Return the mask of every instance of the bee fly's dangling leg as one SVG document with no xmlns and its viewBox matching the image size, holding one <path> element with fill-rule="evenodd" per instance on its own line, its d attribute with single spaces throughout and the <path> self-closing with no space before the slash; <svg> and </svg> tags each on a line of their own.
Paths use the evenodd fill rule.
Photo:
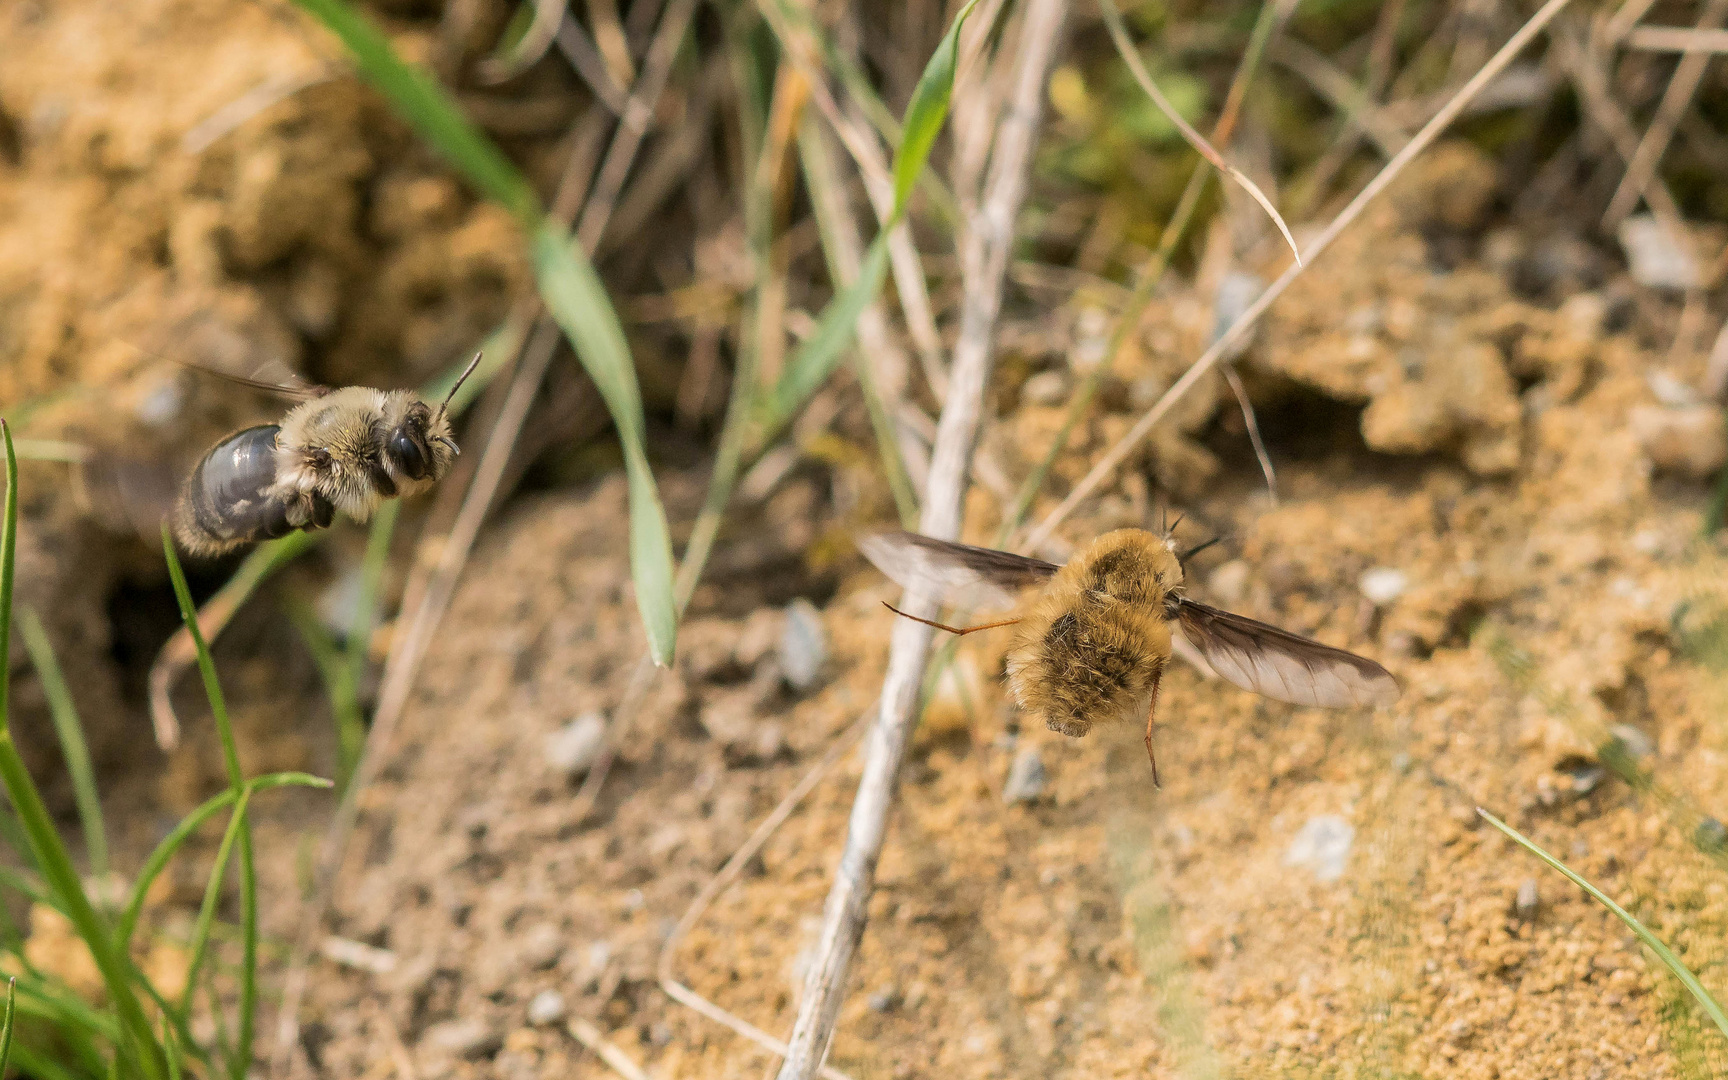
<svg viewBox="0 0 1728 1080">
<path fill-rule="evenodd" d="M 884 606 L 896 614 L 914 621 L 940 629 L 956 635 L 961 636 L 975 632 L 1014 624 L 1021 620 L 1017 618 L 969 627 L 959 628 L 910 615 L 898 609 L 884 601 Z"/>
<path fill-rule="evenodd" d="M 1159 685 L 1162 673 L 1162 666 L 1153 677 L 1151 685 L 1151 694 L 1148 710 L 1145 733 L 1145 744 L 1152 770 L 1155 788 L 1161 789 L 1153 744 L 1154 717 L 1156 708 Z"/>
</svg>

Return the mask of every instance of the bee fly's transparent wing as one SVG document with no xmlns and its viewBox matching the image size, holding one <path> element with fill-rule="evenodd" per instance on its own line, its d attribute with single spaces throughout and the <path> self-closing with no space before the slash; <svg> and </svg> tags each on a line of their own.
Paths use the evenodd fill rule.
<svg viewBox="0 0 1728 1080">
<path fill-rule="evenodd" d="M 1020 590 L 1046 582 L 1060 568 L 1054 564 L 998 550 L 954 543 L 906 532 L 889 532 L 861 536 L 856 543 L 867 559 L 892 580 L 908 590 L 931 591 L 952 606 L 970 611 L 997 610 L 1013 606 Z"/>
<path fill-rule="evenodd" d="M 1389 672 L 1371 660 L 1287 632 L 1261 622 L 1185 599 L 1177 601 L 1177 618 L 1182 631 L 1220 677 L 1243 689 L 1292 704 L 1330 708 L 1392 704 L 1402 691 Z"/>
</svg>

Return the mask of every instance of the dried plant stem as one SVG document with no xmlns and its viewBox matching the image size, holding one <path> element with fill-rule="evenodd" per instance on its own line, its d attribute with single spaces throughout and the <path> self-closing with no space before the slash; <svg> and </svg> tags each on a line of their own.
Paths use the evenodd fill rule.
<svg viewBox="0 0 1728 1080">
<path fill-rule="evenodd" d="M 1591 52 L 1582 36 L 1563 32 L 1556 35 L 1555 41 L 1562 63 L 1569 69 L 1589 119 L 1606 135 L 1618 154 L 1628 163 L 1636 156 L 1639 137 L 1633 124 L 1612 96 L 1607 75 L 1598 56 Z M 1681 214 L 1677 203 L 1660 178 L 1652 176 L 1641 194 L 1653 214 L 1674 238 L 1684 235 Z"/>
<path fill-rule="evenodd" d="M 1665 91 L 1653 121 L 1642 136 L 1603 218 L 1604 229 L 1612 230 L 1634 209 L 1650 182 L 1684 114 L 1690 104 L 1712 58 L 1707 52 L 1688 52 L 1683 55 Z M 1719 29 L 1728 16 L 1728 0 L 1708 0 L 1696 26 L 1697 31 Z"/>
<path fill-rule="evenodd" d="M 1728 30 L 1716 29 L 1697 29 L 1678 27 L 1639 27 L 1631 32 L 1624 42 L 1627 48 L 1654 52 L 1680 52 L 1688 54 L 1705 54 L 1728 53 Z"/>
<path fill-rule="evenodd" d="M 1184 140 L 1212 165 L 1232 178 L 1257 202 L 1273 221 L 1289 246 L 1299 267 L 1302 263 L 1302 255 L 1287 225 L 1269 198 L 1244 174 L 1229 162 L 1195 129 L 1181 115 L 1156 86 L 1128 34 L 1114 0 L 1098 0 L 1106 25 L 1121 56 L 1138 83 L 1181 134 Z"/>
<path fill-rule="evenodd" d="M 1042 108 L 1044 84 L 1066 19 L 1066 0 L 1032 0 L 1025 6 L 1013 89 L 1001 119 L 982 204 L 968 222 L 961 249 L 965 297 L 947 399 L 940 418 L 920 527 L 925 534 L 952 539 L 959 533 L 965 483 L 982 412 L 984 392 L 994 355 L 993 340 L 1017 217 L 1026 190 L 1026 176 Z M 895 626 L 879 714 L 871 729 L 863 775 L 853 807 L 844 848 L 826 906 L 821 934 L 809 970 L 779 1080 L 808 1080 L 821 1066 L 833 1033 L 853 953 L 860 938 L 900 767 L 916 717 L 916 708 L 933 631 L 921 624 L 904 619 Z M 914 615 L 934 615 L 936 597 L 912 594 L 907 601 Z"/>
<path fill-rule="evenodd" d="M 1103 359 L 1071 394 L 1065 419 L 1042 459 L 1023 482 L 999 530 L 995 544 L 1005 548 L 1022 523 L 1071 432 L 1092 401 L 1126 343 L 1139 324 L 1142 315 L 1199 206 L 1199 200 L 1212 175 L 1208 162 L 1197 163 L 1170 219 L 1162 231 L 1158 247 L 1142 267 L 1133 290 L 1118 315 Z M 1294 8 L 1293 0 L 1269 0 L 1263 5 L 1210 137 L 1214 143 L 1227 144 L 1232 137 L 1249 84 L 1272 35 Z"/>
<path fill-rule="evenodd" d="M 1303 265 L 1292 265 L 1248 307 L 1185 373 L 1093 467 L 1068 496 L 1035 529 L 1023 547 L 1033 549 L 1050 538 L 1064 519 L 1105 481 L 1189 389 L 1244 340 L 1255 322 L 1304 270 Z M 1566 7 L 1569 0 L 1548 0 L 1410 141 L 1338 215 L 1309 246 L 1309 266 L 1400 173 L 1465 109 L 1471 100 Z"/>
</svg>

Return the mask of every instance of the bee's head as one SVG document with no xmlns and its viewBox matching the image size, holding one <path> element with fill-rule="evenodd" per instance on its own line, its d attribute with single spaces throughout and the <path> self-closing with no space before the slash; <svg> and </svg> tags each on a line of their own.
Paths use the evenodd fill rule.
<svg viewBox="0 0 1728 1080">
<path fill-rule="evenodd" d="M 400 411 L 393 410 L 387 421 L 386 433 L 381 450 L 391 472 L 416 482 L 436 482 L 447 473 L 459 449 L 452 438 L 448 420 L 442 410 L 435 412 L 423 401 L 411 398 Z"/>
</svg>

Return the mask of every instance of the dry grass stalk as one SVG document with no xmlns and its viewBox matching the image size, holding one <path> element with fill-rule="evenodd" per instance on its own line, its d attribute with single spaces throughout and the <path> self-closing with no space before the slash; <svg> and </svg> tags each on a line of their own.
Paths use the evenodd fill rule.
<svg viewBox="0 0 1728 1080">
<path fill-rule="evenodd" d="M 1114 0 L 1099 0 L 1107 27 L 1120 55 L 1138 83 L 1181 134 L 1184 140 L 1212 165 L 1229 176 L 1257 202 L 1273 221 L 1289 246 L 1299 267 L 1302 263 L 1302 255 L 1287 225 L 1270 199 L 1242 171 L 1231 164 L 1194 128 L 1181 115 L 1156 86 L 1128 35 Z"/>
<path fill-rule="evenodd" d="M 1614 98 L 1609 87 L 1609 78 L 1600 56 L 1593 52 L 1580 33 L 1561 32 L 1555 35 L 1555 45 L 1562 63 L 1568 70 L 1584 104 L 1586 116 L 1604 133 L 1624 161 L 1631 162 L 1637 153 L 1639 138 L 1635 127 Z M 1674 237 L 1682 236 L 1684 232 L 1678 204 L 1660 178 L 1652 177 L 1642 194 L 1652 213 Z"/>
<path fill-rule="evenodd" d="M 1291 265 L 1229 328 L 1094 466 L 1069 494 L 1018 547 L 1022 550 L 1035 549 L 1050 538 L 1067 516 L 1108 478 L 1180 398 L 1219 361 L 1237 347 L 1260 316 L 1305 269 L 1302 265 Z M 1309 246 L 1310 265 L 1412 161 L 1467 107 L 1470 101 L 1502 71 L 1513 58 L 1565 8 L 1569 0 L 1548 0 L 1411 140 L 1337 216 Z"/>
<path fill-rule="evenodd" d="M 1637 27 L 1625 38 L 1624 45 L 1631 49 L 1660 52 L 1679 52 L 1689 54 L 1716 54 L 1728 52 L 1728 29 L 1698 29 L 1678 27 Z"/>
<path fill-rule="evenodd" d="M 1711 54 L 1703 52 L 1687 52 L 1680 61 L 1665 91 L 1653 121 L 1640 140 L 1603 218 L 1604 228 L 1611 231 L 1634 209 L 1650 182 L 1684 114 L 1689 107 L 1711 59 Z M 1708 0 L 1697 24 L 1697 31 L 1717 30 L 1728 17 L 1728 0 Z"/>
<path fill-rule="evenodd" d="M 949 395 L 940 417 L 920 529 L 928 535 L 953 539 L 959 532 L 965 482 L 983 410 L 984 391 L 994 356 L 993 341 L 1014 234 L 1043 103 L 1044 86 L 1067 14 L 1065 0 L 1033 0 L 1025 6 L 1011 96 L 1002 116 L 990 163 L 990 174 L 978 212 L 969 216 L 962 244 L 962 265 L 966 288 L 959 337 L 950 374 Z M 916 718 L 916 706 L 933 631 L 908 619 L 895 625 L 879 715 L 871 730 L 863 775 L 854 803 L 847 835 L 780 1076 L 781 1080 L 807 1080 L 817 1072 L 830 1044 L 851 961 L 860 937 L 898 775 Z M 913 594 L 906 601 L 912 614 L 933 616 L 938 598 Z"/>
</svg>

